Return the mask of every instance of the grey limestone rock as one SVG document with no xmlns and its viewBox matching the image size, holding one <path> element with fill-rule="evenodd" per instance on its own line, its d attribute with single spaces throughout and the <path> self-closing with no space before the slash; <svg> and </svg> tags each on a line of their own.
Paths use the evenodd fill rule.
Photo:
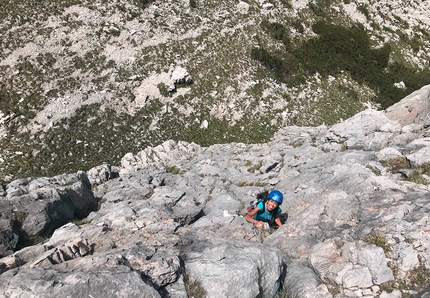
<svg viewBox="0 0 430 298">
<path fill-rule="evenodd" d="M 173 71 L 171 77 L 172 83 L 175 84 L 191 84 L 194 82 L 193 81 L 190 75 L 186 69 L 180 66 L 177 66 Z"/>
<path fill-rule="evenodd" d="M 190 277 L 200 282 L 203 288 L 209 297 L 228 297 L 232 296 L 249 297 L 255 297 L 261 294 L 265 297 L 268 297 L 276 291 L 283 268 L 282 256 L 277 249 L 272 248 L 259 244 L 242 240 L 226 241 L 223 242 L 207 240 L 202 242 L 198 241 L 194 242 L 184 250 L 185 256 L 185 268 Z"/>
<path fill-rule="evenodd" d="M 2 289 L 2 295 L 17 297 L 119 297 L 146 297 L 157 298 L 161 296 L 154 288 L 143 282 L 138 272 L 130 270 L 127 266 L 117 266 L 115 267 L 89 271 L 65 272 L 60 272 L 53 270 L 47 270 L 40 268 L 22 268 L 9 271 L 0 276 L 0 286 Z"/>
<path fill-rule="evenodd" d="M 428 288 L 420 292 L 415 295 L 414 294 L 414 298 L 429 298 L 430 296 L 430 288 Z"/>
<path fill-rule="evenodd" d="M 92 168 L 86 172 L 90 183 L 92 184 L 90 185 L 95 185 L 93 184 L 99 185 L 107 181 L 113 177 L 115 175 L 112 173 L 111 166 L 108 164 L 103 164 Z"/>
<path fill-rule="evenodd" d="M 9 217 L 16 233 L 25 240 L 40 236 L 50 236 L 55 229 L 70 221 L 75 218 L 84 218 L 97 207 L 97 202 L 93 195 L 87 176 L 83 171 L 75 174 L 61 175 L 50 178 L 45 177 L 37 178 L 18 179 L 10 183 L 6 186 L 6 195 L 2 204 L 8 204 L 13 207 L 12 215 L 2 215 Z M 14 238 L 12 233 L 8 231 L 10 240 Z M 9 211 L 2 214 L 9 214 L 10 210 Z"/>
<path fill-rule="evenodd" d="M 305 266 L 295 260 L 291 260 L 286 263 L 287 268 L 284 283 L 284 287 L 288 289 L 288 295 L 295 295 L 301 297 L 305 297 L 326 298 L 333 297 L 329 291 L 327 287 L 316 274 L 312 268 Z"/>
<path fill-rule="evenodd" d="M 403 117 L 405 107 L 402 103 L 386 111 L 366 110 L 343 122 L 330 127 L 284 127 L 267 144 L 219 144 L 207 147 L 171 140 L 124 157 L 117 177 L 97 180 L 98 174 L 91 174 L 91 181 L 82 173 L 54 177 L 20 179 L 9 184 L 0 202 L 2 231 L 1 246 L 3 257 L 0 261 L 0 295 L 51 297 L 61 295 L 88 296 L 105 296 L 108 291 L 112 296 L 182 297 L 196 296 L 190 292 L 190 286 L 206 297 L 270 297 L 277 291 L 293 297 L 399 297 L 413 293 L 399 286 L 390 293 L 382 290 L 385 283 L 411 286 L 411 273 L 430 267 L 430 242 L 429 235 L 430 189 L 427 185 L 405 180 L 415 169 L 404 163 L 404 168 L 394 170 L 386 162 L 399 157 L 408 159 L 413 167 L 427 157 L 428 137 L 421 109 L 426 105 L 428 98 L 426 88 L 406 99 L 414 112 Z M 277 229 L 257 230 L 244 218 L 248 204 L 260 191 L 278 189 L 284 194 L 281 217 L 284 224 Z M 35 245 L 16 250 L 16 236 L 22 237 L 16 225 L 27 233 L 54 232 L 50 238 Z M 88 216 L 73 223 L 68 222 L 79 214 Z"/>
</svg>

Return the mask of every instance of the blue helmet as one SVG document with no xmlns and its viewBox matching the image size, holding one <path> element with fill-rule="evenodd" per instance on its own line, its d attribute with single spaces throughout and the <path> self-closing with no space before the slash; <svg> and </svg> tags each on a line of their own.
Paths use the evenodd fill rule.
<svg viewBox="0 0 430 298">
<path fill-rule="evenodd" d="M 276 190 L 272 190 L 268 195 L 268 199 L 272 200 L 281 205 L 283 201 L 283 195 L 280 191 Z"/>
</svg>

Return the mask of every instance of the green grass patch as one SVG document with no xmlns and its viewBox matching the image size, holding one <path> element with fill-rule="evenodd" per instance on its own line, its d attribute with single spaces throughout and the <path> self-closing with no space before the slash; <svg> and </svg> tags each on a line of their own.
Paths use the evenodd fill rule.
<svg viewBox="0 0 430 298">
<path fill-rule="evenodd" d="M 175 166 L 172 166 L 168 168 L 167 171 L 168 173 L 175 174 L 175 175 L 180 173 L 180 169 Z"/>
<path fill-rule="evenodd" d="M 403 156 L 399 156 L 389 160 L 381 162 L 381 164 L 385 167 L 392 173 L 397 173 L 402 169 L 408 169 L 411 167 L 409 161 Z"/>
<path fill-rule="evenodd" d="M 134 0 L 134 1 L 137 6 L 141 8 L 145 8 L 150 4 L 156 1 L 154 0 Z"/>
<path fill-rule="evenodd" d="M 261 161 L 256 164 L 250 166 L 247 170 L 248 172 L 253 173 L 261 168 L 262 164 L 262 161 Z"/>
<path fill-rule="evenodd" d="M 397 279 L 397 268 L 392 268 L 396 280 L 385 283 L 380 285 L 380 290 L 390 293 L 396 289 L 404 291 L 403 297 L 416 297 L 405 293 L 408 291 L 418 292 L 426 288 L 430 287 L 430 270 L 423 265 L 421 265 L 417 268 L 411 270 L 406 278 L 402 280 Z"/>
<path fill-rule="evenodd" d="M 370 165 L 366 165 L 366 168 L 370 169 L 376 176 L 381 176 L 381 171 L 377 168 Z"/>
<path fill-rule="evenodd" d="M 180 140 L 197 143 L 202 146 L 208 146 L 217 143 L 226 143 L 239 142 L 258 143 L 267 141 L 278 128 L 269 124 L 273 116 L 262 117 L 258 115 L 251 115 L 245 117 L 232 126 L 227 119 L 218 119 L 211 116 L 207 107 L 203 106 L 190 115 L 182 118 L 177 117 L 179 113 L 176 106 L 170 106 L 168 112 L 162 111 L 163 104 L 157 100 L 151 100 L 133 116 L 126 114 L 119 114 L 109 109 L 101 109 L 99 104 L 87 105 L 77 110 L 74 116 L 59 121 L 43 135 L 17 134 L 9 138 L 7 142 L 0 142 L 0 148 L 4 154 L 9 152 L 9 162 L 1 168 L 2 177 L 12 174 L 14 179 L 32 176 L 51 176 L 64 173 L 73 173 L 80 170 L 86 171 L 93 167 L 102 163 L 119 164 L 122 157 L 129 152 L 137 152 L 148 146 L 156 146 L 169 139 Z M 208 129 L 202 129 L 195 119 L 208 120 Z M 150 129 L 154 117 L 159 119 L 155 129 Z M 13 151 L 22 151 L 21 155 L 14 155 Z M 262 119 L 265 124 L 261 125 Z"/>
<path fill-rule="evenodd" d="M 200 298 L 207 298 L 206 293 L 201 284 L 198 280 L 192 278 L 187 274 L 183 274 L 183 278 L 185 286 L 185 289 L 189 297 Z"/>
<path fill-rule="evenodd" d="M 420 265 L 419 267 L 411 271 L 409 275 L 410 284 L 413 289 L 419 290 L 430 287 L 430 269 L 426 268 L 424 265 Z"/>
<path fill-rule="evenodd" d="M 376 246 L 381 247 L 386 255 L 390 253 L 392 249 L 385 236 L 380 234 L 374 234 L 376 235 L 371 235 L 365 238 L 365 242 L 376 245 Z"/>
<path fill-rule="evenodd" d="M 407 179 L 409 181 L 419 184 L 428 185 L 429 182 L 428 181 L 423 175 L 430 176 L 430 162 L 426 162 L 416 168 L 413 172 Z"/>
</svg>

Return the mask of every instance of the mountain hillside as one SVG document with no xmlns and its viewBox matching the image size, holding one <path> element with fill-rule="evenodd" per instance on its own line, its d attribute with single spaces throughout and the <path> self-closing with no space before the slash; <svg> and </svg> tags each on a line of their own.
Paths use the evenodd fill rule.
<svg viewBox="0 0 430 298">
<path fill-rule="evenodd" d="M 230 297 L 253 298 L 314 297 L 321 298 L 378 297 L 382 298 L 429 297 L 430 287 L 430 88 L 428 84 L 382 112 L 369 108 L 336 125 L 312 127 L 288 126 L 279 130 L 269 142 L 256 144 L 236 143 L 217 144 L 205 147 L 192 143 L 169 140 L 157 146 L 124 155 L 119 166 L 101 164 L 87 171 L 48 177 L 31 177 L 14 180 L 0 189 L 0 297 L 112 297 L 215 298 Z M 278 228 L 258 228 L 244 218 L 251 201 L 260 193 L 275 189 L 283 193 L 280 218 L 283 224 Z"/>
<path fill-rule="evenodd" d="M 331 125 L 348 118 L 370 106 L 385 109 L 412 92 L 429 83 L 430 23 L 430 5 L 428 1 L 319 0 L 313 1 L 275 0 L 266 1 L 136 0 L 93 1 L 69 0 L 42 1 L 1 0 L 0 7 L 0 177 L 4 183 L 20 177 L 51 175 L 88 169 L 103 162 L 115 164 L 128 152 L 136 152 L 148 146 L 155 146 L 169 139 L 194 142 L 204 146 L 219 143 L 237 142 L 254 143 L 268 141 L 278 129 L 288 125 Z"/>
</svg>

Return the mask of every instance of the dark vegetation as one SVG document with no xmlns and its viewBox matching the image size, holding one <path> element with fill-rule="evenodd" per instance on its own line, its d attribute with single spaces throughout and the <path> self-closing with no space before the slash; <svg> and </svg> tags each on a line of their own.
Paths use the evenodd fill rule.
<svg viewBox="0 0 430 298">
<path fill-rule="evenodd" d="M 144 8 L 151 3 L 155 1 L 156 0 L 135 0 L 137 5 L 142 8 Z"/>
<path fill-rule="evenodd" d="M 296 47 L 292 47 L 288 32 L 281 23 L 270 23 L 266 21 L 261 23 L 261 27 L 267 31 L 273 38 L 282 42 L 285 46 L 285 52 L 273 53 L 263 47 L 255 48 L 251 50 L 251 57 L 256 60 L 272 71 L 276 78 L 286 83 L 299 84 L 303 82 L 301 73 L 312 74 L 317 72 L 324 76 L 330 75 L 335 76 L 344 71 L 349 72 L 354 80 L 361 84 L 365 84 L 372 88 L 378 94 L 376 101 L 385 109 L 419 88 L 430 83 L 430 71 L 426 69 L 422 71 L 418 71 L 400 62 L 390 63 L 391 46 L 387 43 L 382 47 L 376 49 L 372 47 L 369 37 L 362 26 L 356 25 L 349 28 L 320 21 L 316 22 L 312 27 L 313 31 L 319 36 L 309 39 Z M 393 84 L 402 80 L 408 88 L 404 89 L 395 88 Z"/>
</svg>

